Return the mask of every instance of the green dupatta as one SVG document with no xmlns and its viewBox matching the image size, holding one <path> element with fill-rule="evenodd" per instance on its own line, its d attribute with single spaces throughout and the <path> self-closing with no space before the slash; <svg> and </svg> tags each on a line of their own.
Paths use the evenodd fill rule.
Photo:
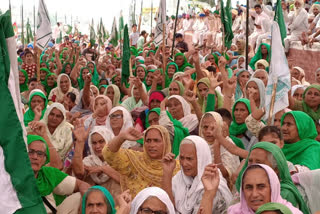
<svg viewBox="0 0 320 214">
<path fill-rule="evenodd" d="M 50 93 L 53 88 L 57 87 L 57 83 L 55 80 L 54 85 L 55 86 L 48 86 L 48 82 L 47 81 L 50 76 L 56 76 L 56 74 L 54 73 L 49 72 L 51 73 L 47 74 L 45 79 L 42 84 L 44 85 L 47 95 L 48 97 Z"/>
<path fill-rule="evenodd" d="M 178 66 L 175 62 L 171 62 L 167 64 L 165 72 L 165 88 L 169 87 L 170 83 L 171 83 L 173 78 L 170 78 L 168 75 L 168 69 L 170 65 L 174 65 L 175 67 L 175 72 L 179 71 L 178 70 Z"/>
<path fill-rule="evenodd" d="M 25 112 L 24 117 L 24 123 L 26 127 L 28 126 L 29 122 L 33 121 L 35 116 L 35 114 L 32 110 L 31 107 L 31 101 L 34 96 L 39 96 L 45 100 L 44 107 L 44 109 L 42 111 L 41 118 L 39 119 L 42 119 L 44 114 L 46 110 L 48 101 L 47 98 L 44 93 L 43 93 L 39 91 L 36 91 L 31 94 L 30 94 L 28 106 L 29 106 L 29 109 Z"/>
<path fill-rule="evenodd" d="M 270 65 L 270 63 L 271 49 L 269 44 L 263 43 L 261 43 L 258 49 L 258 50 L 254 56 L 251 60 L 249 64 L 249 66 L 253 69 L 251 70 L 255 70 L 255 64 L 258 60 L 263 59 L 262 55 L 261 50 L 262 45 L 266 47 L 268 51 L 267 57 L 266 60 Z"/>
<path fill-rule="evenodd" d="M 46 72 L 46 76 L 50 73 L 51 73 L 49 69 L 47 68 L 40 68 L 40 71 L 45 71 Z M 41 83 L 41 84 L 45 84 L 44 83 L 45 80 L 42 80 Z"/>
<path fill-rule="evenodd" d="M 176 158 L 179 154 L 179 150 L 181 141 L 186 137 L 189 136 L 189 130 L 183 126 L 181 122 L 173 118 L 169 112 L 167 111 L 166 110 L 167 115 L 172 123 L 173 123 L 174 129 L 174 135 L 172 149 L 172 153 L 174 153 Z M 149 115 L 151 112 L 155 112 L 156 113 L 160 116 L 160 112 L 161 112 L 160 108 L 154 108 L 148 112 L 146 119 L 146 127 L 147 129 L 150 125 L 148 121 Z"/>
<path fill-rule="evenodd" d="M 245 133 L 248 130 L 246 124 L 244 123 L 240 124 L 236 123 L 235 116 L 234 117 L 235 106 L 240 102 L 244 103 L 246 106 L 249 112 L 250 115 L 251 113 L 250 101 L 249 100 L 245 98 L 242 98 L 238 100 L 234 103 L 232 110 L 232 116 L 233 120 L 231 124 L 229 129 L 230 135 L 232 135 L 237 136 L 237 135 Z"/>
<path fill-rule="evenodd" d="M 41 196 L 46 196 L 51 194 L 56 187 L 57 186 L 68 176 L 66 173 L 62 172 L 58 169 L 51 167 L 42 166 L 38 173 L 36 180 L 36 183 Z M 46 142 L 41 136 L 35 135 L 28 135 L 27 137 L 27 141 L 28 145 L 35 141 L 42 141 L 46 146 L 46 153 L 47 155 L 46 164 L 50 162 L 50 155 L 47 143 Z M 65 196 L 62 196 L 53 194 L 57 205 L 59 205 L 64 200 Z"/>
<path fill-rule="evenodd" d="M 68 65 L 72 66 L 71 67 L 71 71 L 70 72 L 72 71 L 73 67 L 71 63 L 69 62 L 67 62 L 63 64 L 63 69 L 62 67 L 61 73 L 65 73 L 66 67 Z"/>
<path fill-rule="evenodd" d="M 109 191 L 105 188 L 101 186 L 93 186 L 88 190 L 96 189 L 94 190 L 98 190 L 102 192 L 102 194 L 104 194 L 109 203 L 111 207 L 111 214 L 115 214 L 116 212 L 114 199 L 113 198 Z M 85 214 L 86 212 L 86 204 L 88 191 L 83 195 L 82 202 L 82 214 Z"/>
<path fill-rule="evenodd" d="M 182 66 L 178 67 L 178 71 L 184 72 L 184 70 L 186 67 L 190 67 L 193 68 L 193 67 L 190 63 L 189 64 L 187 59 L 186 56 L 182 53 L 177 53 L 176 55 L 175 53 L 174 60 L 175 61 L 176 61 L 176 57 L 179 56 L 183 56 L 184 60 L 184 62 Z"/>
<path fill-rule="evenodd" d="M 291 162 L 295 165 L 297 164 L 307 166 L 311 170 L 320 169 L 320 143 L 314 139 L 318 136 L 315 124 L 311 117 L 305 113 L 301 111 L 292 111 L 284 114 L 281 119 L 281 127 L 285 117 L 289 114 L 293 116 L 295 120 L 299 135 L 300 141 L 293 143 L 286 143 L 282 149 L 283 152 L 287 160 Z"/>
<path fill-rule="evenodd" d="M 316 112 L 311 109 L 306 103 L 305 100 L 305 96 L 308 90 L 312 88 L 314 88 L 318 90 L 320 93 L 320 85 L 314 84 L 311 85 L 304 91 L 303 96 L 302 107 L 303 105 L 303 111 L 309 115 L 315 122 L 319 123 L 320 117 L 320 106 L 318 106 L 318 108 Z"/>
<path fill-rule="evenodd" d="M 266 211 L 280 211 L 280 213 L 285 214 L 292 214 L 291 210 L 286 206 L 280 203 L 270 202 L 265 204 L 264 204 L 258 208 L 258 211 L 257 209 L 256 214 L 261 214 L 265 212 Z"/>
<path fill-rule="evenodd" d="M 93 64 L 94 68 L 94 70 L 92 71 L 89 69 L 90 70 L 92 75 L 93 75 L 92 78 L 92 83 L 96 86 L 100 85 L 99 84 L 99 75 L 97 71 L 96 65 L 92 62 L 88 62 L 87 65 L 88 69 L 89 68 L 88 66 L 89 64 Z"/>
<path fill-rule="evenodd" d="M 23 74 L 25 76 L 25 80 L 23 84 L 20 84 L 20 93 L 21 93 L 28 90 L 28 83 L 29 79 L 28 81 L 28 76 L 27 72 L 23 69 L 20 69 L 20 70 Z"/>
<path fill-rule="evenodd" d="M 304 214 L 308 214 L 309 212 L 308 208 L 299 191 L 292 181 L 288 166 L 287 161 L 283 153 L 280 148 L 276 145 L 272 143 L 268 142 L 259 142 L 252 147 L 249 153 L 245 163 L 236 181 L 236 187 L 238 191 L 240 191 L 241 183 L 241 179 L 244 172 L 248 165 L 248 161 L 252 150 L 259 148 L 265 150 L 273 155 L 273 156 L 277 163 L 277 169 L 278 169 L 281 188 L 281 193 L 280 193 L 283 198 L 292 203 L 292 205 L 299 208 Z"/>
</svg>

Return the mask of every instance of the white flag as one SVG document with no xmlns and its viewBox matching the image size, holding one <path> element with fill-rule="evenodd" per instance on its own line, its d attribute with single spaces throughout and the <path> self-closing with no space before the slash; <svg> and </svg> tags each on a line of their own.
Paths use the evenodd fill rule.
<svg viewBox="0 0 320 214">
<path fill-rule="evenodd" d="M 166 0 L 160 0 L 160 4 L 158 13 L 157 18 L 157 22 L 155 30 L 155 34 L 154 41 L 155 45 L 158 46 L 162 43 L 163 39 L 163 33 L 164 29 L 163 28 L 163 24 L 166 28 L 167 24 L 166 17 Z M 169 38 L 168 37 L 168 30 L 166 30 L 165 35 L 165 39 Z"/>
<path fill-rule="evenodd" d="M 282 43 L 280 31 L 278 23 L 274 21 L 272 25 L 272 29 L 271 58 L 268 82 L 266 90 L 265 103 L 265 107 L 266 113 L 264 119 L 267 120 L 269 116 L 269 114 L 271 103 L 273 86 L 276 82 L 277 84 L 275 99 L 274 108 L 272 115 L 272 117 L 278 112 L 284 109 L 289 106 L 288 96 L 288 92 L 291 88 L 291 83 L 290 72 L 289 68 Z"/>
<path fill-rule="evenodd" d="M 44 0 L 39 0 L 38 14 L 37 25 L 36 40 L 36 44 L 41 50 L 45 49 L 49 41 L 51 40 L 52 36 L 52 32 L 50 20 L 48 11 L 44 2 Z"/>
</svg>

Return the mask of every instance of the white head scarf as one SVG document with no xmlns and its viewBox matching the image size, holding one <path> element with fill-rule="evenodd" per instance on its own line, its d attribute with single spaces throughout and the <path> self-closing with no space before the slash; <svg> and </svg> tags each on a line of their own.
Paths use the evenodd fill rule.
<svg viewBox="0 0 320 214">
<path fill-rule="evenodd" d="M 304 85 L 295 85 L 293 86 L 292 87 L 291 92 L 291 96 L 293 96 L 296 90 L 300 88 L 302 88 L 304 90 L 308 87 Z"/>
<path fill-rule="evenodd" d="M 46 124 L 47 130 L 47 134 L 50 139 L 51 142 L 59 154 L 62 159 L 64 159 L 66 154 L 69 150 L 72 145 L 73 140 L 72 139 L 72 132 L 73 126 L 69 123 L 67 122 L 66 117 L 66 111 L 63 105 L 60 103 L 55 102 L 48 107 L 43 117 L 42 121 Z M 56 128 L 52 135 L 48 128 L 48 117 L 51 112 L 54 108 L 58 109 L 63 115 L 63 120 Z"/>
<path fill-rule="evenodd" d="M 305 80 L 305 74 L 304 70 L 300 67 L 297 66 L 292 68 L 295 69 L 299 71 L 301 76 L 302 74 L 303 76 L 303 78 L 301 80 L 301 84 L 307 86 L 309 86 L 311 84 Z"/>
<path fill-rule="evenodd" d="M 132 202 L 131 207 L 130 214 L 137 214 L 139 211 L 139 209 L 144 202 L 144 201 L 153 196 L 156 197 L 165 204 L 167 208 L 168 214 L 175 214 L 175 210 L 173 205 L 169 197 L 166 192 L 162 189 L 158 187 L 150 187 L 144 189 L 138 193 Z"/>
<path fill-rule="evenodd" d="M 89 135 L 88 142 L 89 147 L 91 155 L 88 156 L 83 159 L 83 161 L 84 165 L 89 166 L 101 166 L 108 165 L 106 161 L 101 161 L 101 159 L 95 154 L 93 149 L 92 146 L 92 135 L 95 133 L 97 133 L 102 136 L 106 143 L 106 144 L 114 137 L 113 133 L 108 130 L 103 126 L 94 126 L 91 131 Z M 102 173 L 99 175 L 96 173 L 90 175 L 93 180 L 96 184 L 101 184 L 106 182 L 109 178 L 110 177 L 103 173 Z"/>
<path fill-rule="evenodd" d="M 201 179 L 205 168 L 208 164 L 212 163 L 212 159 L 210 150 L 209 146 L 206 141 L 202 138 L 198 136 L 192 135 L 192 136 L 185 137 L 180 146 L 182 145 L 184 140 L 189 140 L 193 142 L 195 146 L 196 150 L 197 158 L 197 168 L 198 174 L 193 178 L 185 175 L 182 168 L 173 178 L 172 183 L 172 187 L 175 200 L 176 210 L 180 213 L 197 213 L 197 210 L 194 210 L 197 202 L 201 199 L 204 189 Z M 228 188 L 227 184 L 220 171 L 219 170 L 220 179 L 220 183 L 218 189 L 222 194 L 227 202 L 228 205 L 232 198 L 231 193 Z"/>
<path fill-rule="evenodd" d="M 246 89 L 250 81 L 251 82 L 255 82 L 257 84 L 259 92 L 260 102 L 260 106 L 257 108 L 261 108 L 265 106 L 265 86 L 262 80 L 261 80 L 257 78 L 252 78 L 247 82 L 246 87 Z"/>
<path fill-rule="evenodd" d="M 63 99 L 64 95 L 68 93 L 68 92 L 72 92 L 72 86 L 71 81 L 68 75 L 64 73 L 63 73 L 59 75 L 57 79 L 57 93 L 56 95 L 58 99 L 59 100 Z M 67 77 L 67 78 L 69 82 L 69 88 L 67 92 L 65 93 L 62 92 L 60 84 L 61 79 L 63 76 Z"/>
<path fill-rule="evenodd" d="M 173 95 L 168 98 L 168 100 L 169 100 L 173 98 L 177 99 L 182 105 L 184 116 L 184 117 L 179 120 L 182 124 L 184 127 L 188 128 L 189 132 L 191 132 L 198 126 L 199 122 L 197 117 L 195 114 L 191 114 L 191 109 L 190 105 L 182 96 L 178 95 Z"/>
</svg>

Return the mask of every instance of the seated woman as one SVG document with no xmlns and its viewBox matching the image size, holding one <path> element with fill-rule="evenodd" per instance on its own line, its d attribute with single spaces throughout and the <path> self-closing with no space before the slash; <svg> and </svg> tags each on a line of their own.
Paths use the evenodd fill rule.
<svg viewBox="0 0 320 214">
<path fill-rule="evenodd" d="M 99 213 L 108 214 L 115 214 L 116 212 L 114 199 L 113 198 L 109 191 L 105 188 L 100 186 L 91 186 L 93 187 L 89 188 L 87 192 L 83 195 L 82 200 L 82 214 L 90 214 L 99 211 Z"/>
<path fill-rule="evenodd" d="M 281 189 L 280 193 L 283 198 L 288 201 L 294 206 L 298 208 L 305 214 L 309 213 L 309 210 L 306 204 L 297 188 L 294 184 L 291 178 L 290 172 L 288 166 L 293 164 L 287 162 L 283 153 L 278 144 L 280 143 L 283 147 L 283 143 L 279 142 L 277 138 L 273 138 L 272 134 L 281 135 L 280 130 L 277 130 L 280 132 L 269 132 L 269 136 L 266 132 L 262 140 L 267 141 L 269 137 L 269 142 L 260 142 L 253 146 L 240 173 L 236 182 L 236 186 L 239 192 L 240 190 L 241 178 L 243 173 L 248 165 L 257 164 L 265 164 L 272 168 L 278 176 L 280 181 Z M 270 141 L 276 139 L 277 145 Z M 267 131 L 267 128 L 263 128 L 262 132 Z"/>
<path fill-rule="evenodd" d="M 69 123 L 67 121 L 66 115 L 66 111 L 63 105 L 59 103 L 54 103 L 50 105 L 46 111 L 42 120 L 45 123 L 46 127 L 47 134 L 54 147 L 57 151 L 59 154 L 60 158 L 64 161 L 66 157 L 67 152 L 69 151 L 72 146 L 72 132 L 73 126 Z"/>
<path fill-rule="evenodd" d="M 245 92 L 245 97 L 250 100 L 251 108 L 252 110 L 252 104 L 256 104 L 253 106 L 256 108 L 263 108 L 265 105 L 265 87 L 263 82 L 259 79 L 255 78 L 251 78 L 247 83 L 246 85 Z"/>
<path fill-rule="evenodd" d="M 319 142 L 315 140 L 318 134 L 316 128 L 315 124 L 311 117 L 305 113 L 300 111 L 292 111 L 285 113 L 282 117 L 281 124 L 281 128 L 284 138 L 285 144 L 282 150 L 287 160 L 293 163 L 297 169 L 298 172 L 312 170 L 320 168 L 320 155 L 319 157 L 320 150 L 320 146 Z"/>
<path fill-rule="evenodd" d="M 234 144 L 231 138 L 226 135 L 226 131 L 224 126 L 226 126 L 223 121 L 221 115 L 215 112 L 208 112 L 204 114 L 200 122 L 199 129 L 199 135 L 206 140 L 210 148 L 212 159 L 215 164 L 219 164 L 218 167 L 222 173 L 225 179 L 229 182 L 233 173 L 235 172 L 240 164 L 239 157 L 232 154 L 225 149 L 214 136 L 218 135 L 214 132 L 222 131 L 224 133 L 224 138 Z M 216 130 L 215 127 L 220 127 L 220 129 Z"/>
<path fill-rule="evenodd" d="M 236 101 L 241 98 L 244 98 L 245 96 L 245 87 L 247 83 L 250 78 L 251 74 L 250 75 L 249 71 L 242 69 L 244 70 L 241 70 L 236 73 L 237 79 L 236 89 L 235 94 L 235 101 Z"/>
<path fill-rule="evenodd" d="M 293 87 L 292 85 L 291 91 L 291 95 L 295 100 L 300 101 L 302 102 L 303 100 L 303 96 L 304 92 L 307 87 L 303 85 L 294 85 Z"/>
<path fill-rule="evenodd" d="M 270 45 L 265 43 L 261 43 L 258 49 L 258 50 L 254 56 L 250 61 L 249 65 L 252 70 L 255 70 L 255 66 L 256 62 L 260 60 L 260 59 L 264 59 L 265 60 L 269 63 L 270 63 L 271 55 L 271 50 Z"/>
<path fill-rule="evenodd" d="M 269 202 L 259 207 L 259 208 L 256 212 L 256 214 L 274 213 L 281 214 L 292 214 L 291 210 L 286 206 L 280 203 Z"/>
<path fill-rule="evenodd" d="M 236 136 L 237 138 L 241 139 L 246 150 L 248 151 L 257 141 L 256 137 L 249 131 L 246 125 L 245 121 L 248 116 L 251 112 L 250 102 L 249 100 L 245 98 L 241 98 L 234 103 L 232 110 L 232 114 L 233 120 L 231 124 L 229 129 L 230 135 Z"/>
<path fill-rule="evenodd" d="M 193 66 L 189 63 L 188 62 L 188 61 L 186 57 L 183 53 L 176 53 L 174 57 L 174 61 L 178 67 L 178 71 L 183 72 L 184 72 L 186 68 L 192 68 Z"/>
<path fill-rule="evenodd" d="M 123 131 L 109 142 L 108 146 L 105 146 L 102 153 L 104 158 L 110 166 L 120 173 L 120 181 L 121 189 L 130 189 L 130 193 L 133 197 L 144 188 L 151 186 L 160 186 L 161 181 L 163 174 L 163 169 L 161 161 L 166 154 L 171 152 L 171 143 L 169 138 L 169 134 L 164 127 L 155 125 L 156 126 L 151 126 L 144 132 L 144 139 L 143 152 L 120 148 L 123 143 L 127 140 L 131 141 L 135 141 L 141 138 L 141 133 L 133 128 L 128 128 L 127 130 Z M 179 166 L 177 166 L 174 174 L 179 170 Z"/>
<path fill-rule="evenodd" d="M 172 178 L 174 170 L 176 166 L 176 161 L 174 158 L 173 154 L 167 154 L 163 160 L 163 171 L 164 169 L 162 187 L 168 194 L 171 200 L 175 202 L 175 206 L 178 213 L 191 214 L 197 214 L 200 206 L 202 197 L 204 192 L 204 188 L 201 179 L 206 166 L 212 162 L 212 160 L 209 146 L 205 140 L 198 136 L 188 136 L 181 142 L 179 159 L 182 169 Z M 219 187 L 213 202 L 213 213 L 222 213 L 228 206 L 232 198 L 232 196 L 226 181 L 219 172 L 220 180 Z"/>
<path fill-rule="evenodd" d="M 47 213 L 71 213 L 76 214 L 80 205 L 81 196 L 78 192 L 80 191 L 83 194 L 90 186 L 86 183 L 80 180 L 66 174 L 60 171 L 59 169 L 45 165 L 50 162 L 50 156 L 49 149 L 46 142 L 42 137 L 35 135 L 28 135 L 28 151 L 29 157 L 34 174 L 36 179 L 36 183 L 40 194 L 43 198 Z"/>
<path fill-rule="evenodd" d="M 175 214 L 175 211 L 174 206 L 166 192 L 160 188 L 156 187 L 148 187 L 139 192 L 134 199 L 131 204 L 130 214 L 150 213 L 165 214 Z"/>
<path fill-rule="evenodd" d="M 19 81 L 20 89 L 20 93 L 22 93 L 26 91 L 28 91 L 28 75 L 26 71 L 22 69 L 20 69 L 19 74 Z"/>
<path fill-rule="evenodd" d="M 39 89 L 35 89 L 31 91 L 29 97 L 29 101 L 28 105 L 29 107 L 27 111 L 25 112 L 24 117 L 24 125 L 27 127 L 30 122 L 33 121 L 38 121 L 42 119 L 46 110 L 48 101 L 45 94 L 40 90 Z"/>
<path fill-rule="evenodd" d="M 263 82 L 265 87 L 267 87 L 268 79 L 268 74 L 266 70 L 262 69 L 258 69 L 254 72 L 253 77 L 259 79 Z"/>
<path fill-rule="evenodd" d="M 191 113 L 191 108 L 189 103 L 181 96 L 177 95 L 174 95 L 169 97 L 166 101 L 166 103 L 167 109 L 174 119 L 175 119 L 181 122 L 184 127 L 188 128 L 190 134 L 195 133 L 197 133 L 197 128 L 199 123 L 198 119 L 196 115 Z"/>
<path fill-rule="evenodd" d="M 50 93 L 53 88 L 57 87 L 56 77 L 57 79 L 57 77 L 55 73 L 49 73 L 45 78 L 44 82 L 42 84 L 44 85 L 47 95 L 48 97 Z"/>
<path fill-rule="evenodd" d="M 302 101 L 295 100 L 292 96 L 289 96 L 289 103 L 290 109 L 300 111 L 302 111 L 308 114 L 314 121 L 318 123 L 320 119 L 320 85 L 316 84 L 313 84 L 306 88 L 302 96 Z"/>
<path fill-rule="evenodd" d="M 275 202 L 280 203 L 286 206 L 290 209 L 292 213 L 297 214 L 303 214 L 300 210 L 292 206 L 292 204 L 286 200 L 281 197 L 280 192 L 280 183 L 278 178 L 276 174 L 273 169 L 266 165 L 262 164 L 253 164 L 248 167 L 244 172 L 242 177 L 241 184 L 240 202 L 228 208 L 228 214 L 253 214 L 257 211 L 259 207 L 267 203 L 271 202 Z"/>
<path fill-rule="evenodd" d="M 139 78 L 141 82 L 144 82 L 146 75 L 146 66 L 143 64 L 139 64 L 141 65 L 137 65 L 135 70 L 134 75 Z"/>
<path fill-rule="evenodd" d="M 183 84 L 180 81 L 174 80 L 170 83 L 168 90 L 169 91 L 168 94 L 170 96 L 174 95 L 178 95 L 183 96 L 184 92 L 184 88 L 185 89 Z"/>
<path fill-rule="evenodd" d="M 106 122 L 106 129 L 111 132 L 114 136 L 118 136 L 121 132 L 131 127 L 133 127 L 133 120 L 130 113 L 123 107 L 122 106 L 118 106 L 113 108 L 112 108 L 107 117 Z M 130 148 L 135 146 L 138 144 L 134 141 L 130 141 L 126 140 L 122 145 L 122 148 Z"/>
<path fill-rule="evenodd" d="M 98 126 L 102 126 L 106 125 L 107 116 L 112 108 L 112 103 L 110 99 L 107 96 L 103 95 L 97 95 L 99 96 L 95 97 L 94 102 L 92 106 L 93 112 L 93 114 L 88 117 L 85 121 L 85 126 L 87 129 L 90 125 L 91 127 Z"/>
<path fill-rule="evenodd" d="M 115 107 L 120 105 L 120 95 L 121 97 L 120 91 L 117 85 L 111 84 L 107 86 L 105 92 L 103 94 L 107 96 L 112 102 L 112 107 Z"/>
<path fill-rule="evenodd" d="M 169 62 L 166 67 L 165 76 L 165 88 L 169 87 L 169 86 L 173 79 L 174 74 L 177 72 L 178 72 L 178 65 L 174 62 Z"/>
<path fill-rule="evenodd" d="M 103 186 L 109 190 L 113 196 L 117 196 L 121 193 L 119 182 L 120 184 L 120 174 L 108 165 L 106 161 L 103 159 L 102 150 L 105 145 L 107 145 L 114 136 L 113 134 L 108 131 L 102 126 L 94 126 L 89 135 L 88 140 L 89 149 L 91 154 L 83 159 L 83 152 L 85 145 L 87 131 L 80 124 L 76 124 L 75 130 L 74 131 L 76 140 L 74 154 L 72 161 L 72 167 L 73 171 L 77 178 L 82 179 L 93 185 L 99 185 Z"/>
<path fill-rule="evenodd" d="M 131 96 L 124 100 L 121 104 L 121 106 L 125 107 L 129 112 L 138 107 L 142 107 L 142 106 L 147 104 L 148 103 L 148 99 L 147 92 L 145 85 L 138 79 L 136 78 L 134 82 L 135 84 L 132 86 L 131 91 Z"/>
<path fill-rule="evenodd" d="M 261 59 L 257 61 L 254 66 L 255 68 L 254 70 L 262 69 L 268 71 L 269 69 L 269 65 L 268 61 L 265 60 L 265 59 Z"/>
<path fill-rule="evenodd" d="M 293 67 L 291 70 L 291 76 L 297 80 L 300 81 L 301 84 L 306 86 L 310 86 L 310 83 L 305 80 L 305 72 L 301 67 L 295 66 L 297 67 Z"/>
<path fill-rule="evenodd" d="M 68 92 L 73 92 L 76 96 L 76 104 L 78 104 L 80 100 L 80 98 L 79 91 L 75 88 L 72 87 L 71 82 L 71 81 L 68 75 L 64 74 L 60 74 L 57 79 L 57 87 L 52 89 L 48 97 L 48 99 L 54 102 L 56 102 L 63 103 L 65 96 Z"/>
</svg>

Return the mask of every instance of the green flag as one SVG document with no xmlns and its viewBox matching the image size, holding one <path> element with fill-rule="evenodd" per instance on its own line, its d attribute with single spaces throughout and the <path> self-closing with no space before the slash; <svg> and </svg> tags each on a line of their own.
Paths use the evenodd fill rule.
<svg viewBox="0 0 320 214">
<path fill-rule="evenodd" d="M 229 49 L 231 46 L 233 37 L 232 27 L 232 23 L 231 6 L 231 0 L 227 0 L 227 3 L 225 8 L 224 5 L 223 0 L 220 0 L 221 6 L 220 4 L 221 12 L 221 20 L 224 30 L 223 29 L 224 33 L 225 40 L 224 45 Z"/>
<path fill-rule="evenodd" d="M 71 34 L 72 33 L 72 29 L 73 29 L 71 25 L 67 25 L 66 35 L 67 34 Z"/>
<path fill-rule="evenodd" d="M 123 40 L 123 38 L 124 32 L 123 34 L 124 27 L 124 23 L 123 18 L 122 11 L 120 12 L 119 25 L 119 39 L 122 40 Z"/>
<path fill-rule="evenodd" d="M 278 24 L 280 31 L 282 43 L 284 46 L 284 39 L 285 39 L 287 35 L 285 22 L 284 20 L 283 13 L 282 9 L 281 0 L 277 0 L 276 9 L 274 19 Z"/>
<path fill-rule="evenodd" d="M 110 43 L 115 47 L 118 45 L 118 33 L 116 25 L 116 18 L 114 17 L 112 28 Z"/>
<path fill-rule="evenodd" d="M 21 100 L 19 85 L 19 75 L 16 56 L 8 53 L 16 53 L 16 43 L 11 21 L 10 11 L 0 16 L 0 97 L 2 104 L 0 107 L 1 116 L 0 125 L 0 169 L 1 173 L 0 180 L 0 187 L 1 213 L 28 214 L 45 214 L 46 212 L 36 182 L 35 178 L 28 155 L 27 150 L 24 131 L 23 115 L 21 109 L 23 108 Z"/>
<path fill-rule="evenodd" d="M 56 38 L 56 44 L 61 44 L 63 39 L 62 36 L 62 31 L 60 31 L 59 36 L 60 37 Z"/>
<path fill-rule="evenodd" d="M 130 69 L 129 71 L 130 62 L 129 64 L 130 58 L 130 44 L 129 39 L 128 28 L 127 23 L 124 28 L 124 37 L 123 42 L 122 59 L 122 66 L 121 81 L 122 85 L 124 82 L 127 86 L 127 82 L 130 75 Z"/>
<path fill-rule="evenodd" d="M 94 22 L 92 18 L 92 22 L 90 26 L 90 43 L 91 47 L 93 47 L 96 41 L 96 36 L 94 28 Z"/>
<path fill-rule="evenodd" d="M 31 42 L 33 42 L 33 36 L 30 21 L 29 23 L 29 18 L 27 19 L 26 30 L 26 43 L 29 44 Z"/>
</svg>

